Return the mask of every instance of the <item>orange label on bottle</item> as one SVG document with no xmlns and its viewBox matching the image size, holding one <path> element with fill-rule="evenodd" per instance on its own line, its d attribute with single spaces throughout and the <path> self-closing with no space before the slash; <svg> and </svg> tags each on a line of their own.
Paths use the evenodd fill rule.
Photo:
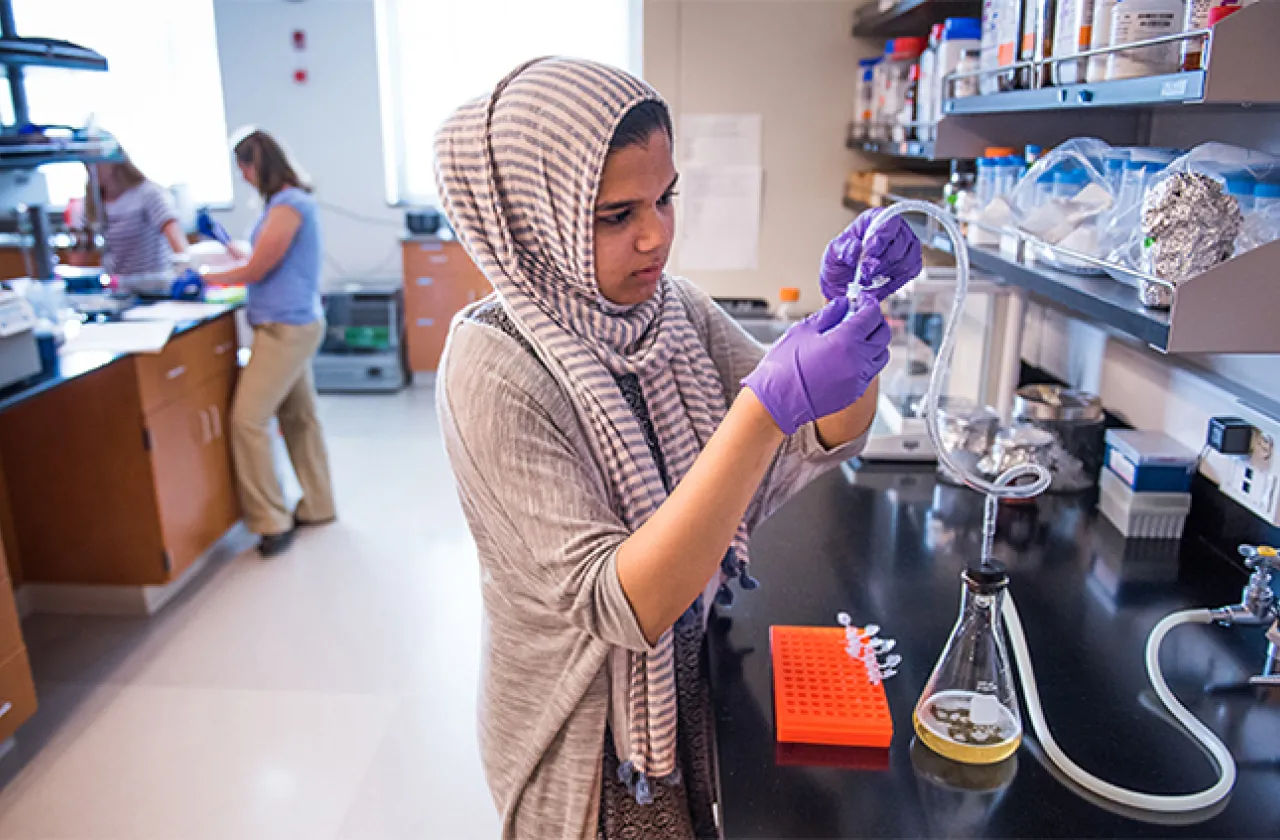
<svg viewBox="0 0 1280 840">
<path fill-rule="evenodd" d="M 1092 31 L 1093 27 L 1089 24 L 1079 27 L 1078 50 L 1084 51 L 1089 49 L 1092 42 Z"/>
<path fill-rule="evenodd" d="M 1000 66 L 1012 64 L 1015 60 L 1015 43 L 1004 43 L 999 46 L 998 51 L 998 61 Z"/>
<path fill-rule="evenodd" d="M 1022 41 L 1022 54 L 1028 57 L 1033 56 L 1035 41 L 1035 36 L 1034 32 L 1029 32 L 1023 34 Z"/>
</svg>

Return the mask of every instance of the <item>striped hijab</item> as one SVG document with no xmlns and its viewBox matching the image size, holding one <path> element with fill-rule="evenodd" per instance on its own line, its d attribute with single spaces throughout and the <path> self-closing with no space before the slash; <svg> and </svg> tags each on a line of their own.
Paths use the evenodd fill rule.
<svg viewBox="0 0 1280 840">
<path fill-rule="evenodd" d="M 465 104 L 447 120 L 436 137 L 437 181 L 447 215 L 473 259 L 492 283 L 509 315 L 573 403 L 610 489 L 612 505 L 632 532 L 641 526 L 669 495 L 641 426 L 614 378 L 632 373 L 639 378 L 673 487 L 687 472 L 727 411 L 723 386 L 670 278 L 665 275 L 652 299 L 634 306 L 619 306 L 603 298 L 596 284 L 593 235 L 594 207 L 608 147 L 615 128 L 631 108 L 646 100 L 662 101 L 651 87 L 618 69 L 584 61 L 552 58 L 533 61 L 516 69 L 487 96 Z M 610 724 L 625 779 L 642 803 L 649 799 L 648 778 L 670 777 L 676 770 L 676 698 L 672 633 L 669 629 L 648 654 L 616 649 L 610 653 Z M 740 526 L 722 568 L 722 577 L 737 575 L 747 586 L 745 526 Z M 724 581 L 719 578 L 708 583 L 711 594 Z"/>
</svg>

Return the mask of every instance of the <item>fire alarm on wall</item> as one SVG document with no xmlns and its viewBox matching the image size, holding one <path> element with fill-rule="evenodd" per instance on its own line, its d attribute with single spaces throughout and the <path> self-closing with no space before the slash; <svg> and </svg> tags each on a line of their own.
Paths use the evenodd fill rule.
<svg viewBox="0 0 1280 840">
<path fill-rule="evenodd" d="M 300 84 L 305 84 L 308 80 L 308 71 L 304 69 L 296 69 L 293 75 L 295 83 Z"/>
<path fill-rule="evenodd" d="M 304 30 L 299 29 L 292 32 L 292 42 L 294 49 L 300 51 L 306 49 L 306 34 Z"/>
</svg>

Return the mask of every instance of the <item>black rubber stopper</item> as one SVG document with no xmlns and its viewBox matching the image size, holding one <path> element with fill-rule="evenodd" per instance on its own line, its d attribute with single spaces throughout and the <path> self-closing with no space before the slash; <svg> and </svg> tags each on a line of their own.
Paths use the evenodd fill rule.
<svg viewBox="0 0 1280 840">
<path fill-rule="evenodd" d="M 964 575 L 965 579 L 976 585 L 980 591 L 993 591 L 1007 586 L 1009 580 L 1007 571 L 1003 565 L 994 561 L 982 563 L 974 563 L 967 566 Z"/>
</svg>

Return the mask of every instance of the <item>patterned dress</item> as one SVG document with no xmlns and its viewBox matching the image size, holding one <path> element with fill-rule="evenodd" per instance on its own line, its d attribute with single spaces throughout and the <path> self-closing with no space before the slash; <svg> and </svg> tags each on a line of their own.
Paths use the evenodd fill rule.
<svg viewBox="0 0 1280 840">
<path fill-rule="evenodd" d="M 703 604 L 700 597 L 674 625 L 677 702 L 677 745 L 679 771 L 673 780 L 652 783 L 653 803 L 641 806 L 618 776 L 619 763 L 610 731 L 604 738 L 598 837 L 602 840 L 647 840 L 653 838 L 688 840 L 718 837 L 713 804 L 716 800 L 714 758 L 714 715 L 710 693 L 709 670 L 702 615 Z M 647 442 L 664 484 L 670 489 L 668 471 L 638 378 L 632 374 L 615 377 L 622 394 L 643 428 Z M 532 350 L 500 304 L 495 302 L 472 313 L 472 320 L 503 331 L 532 354 Z"/>
</svg>

